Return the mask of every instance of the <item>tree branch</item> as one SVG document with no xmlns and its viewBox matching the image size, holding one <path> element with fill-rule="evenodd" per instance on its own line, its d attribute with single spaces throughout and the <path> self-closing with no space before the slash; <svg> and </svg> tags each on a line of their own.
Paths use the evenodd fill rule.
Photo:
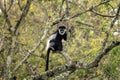
<svg viewBox="0 0 120 80">
<path fill-rule="evenodd" d="M 72 63 L 71 65 L 57 66 L 59 67 L 53 68 L 53 69 L 38 75 L 33 76 L 31 79 L 32 80 L 44 80 L 48 77 L 52 77 L 56 75 L 60 74 L 64 72 L 71 71 L 75 71 L 77 69 L 88 69 L 93 68 L 98 66 L 98 64 L 104 56 L 108 54 L 112 49 L 120 45 L 120 42 L 116 41 L 116 42 L 111 43 L 109 46 L 99 53 L 101 54 L 97 56 L 94 61 L 89 64 L 84 64 L 80 62 L 77 61 Z"/>
<path fill-rule="evenodd" d="M 92 12 L 97 15 L 104 17 L 112 17 L 110 18 L 116 17 L 114 15 L 110 16 L 111 15 L 107 15 L 101 14 L 92 9 L 91 12 Z"/>
<path fill-rule="evenodd" d="M 0 1 L 0 8 L 3 13 L 4 17 L 9 28 L 8 30 L 9 30 L 11 34 L 13 33 L 12 29 L 12 25 L 8 15 L 5 8 L 4 7 L 2 1 Z"/>
<path fill-rule="evenodd" d="M 113 28 L 114 24 L 118 18 L 120 11 L 120 3 L 119 3 L 117 11 L 117 13 L 116 13 L 114 18 L 111 23 L 110 28 Z"/>
<path fill-rule="evenodd" d="M 13 69 L 12 73 L 14 74 L 21 66 L 31 55 L 32 54 L 34 53 L 37 48 L 38 48 L 45 37 L 47 33 L 48 29 L 48 28 L 45 27 L 44 33 L 43 34 L 41 38 L 35 47 L 31 50 L 29 50 L 27 56 L 26 54 L 26 58 L 25 56 L 24 59 Z M 46 22 L 46 26 L 48 26 L 48 22 Z"/>
<path fill-rule="evenodd" d="M 69 17 L 69 7 L 68 0 L 66 0 L 66 16 Z"/>
<path fill-rule="evenodd" d="M 76 70 L 76 69 L 78 65 L 78 63 L 75 62 L 70 65 L 59 66 L 53 69 L 43 73 L 39 75 L 36 75 L 31 78 L 31 80 L 46 80 L 47 77 L 53 77 L 51 76 L 59 75 L 61 73 L 69 71 L 72 71 Z M 79 65 L 80 67 L 78 68 L 84 68 L 82 64 L 79 64 Z"/>
<path fill-rule="evenodd" d="M 100 6 L 101 5 L 105 4 L 111 1 L 112 0 L 106 0 L 94 6 L 92 6 L 88 9 L 84 11 L 77 13 L 74 15 L 70 17 L 68 17 L 66 18 L 64 14 L 60 19 L 58 19 L 53 22 L 52 22 L 51 26 L 53 26 L 64 20 L 65 21 L 71 19 L 72 19 L 81 15 L 92 10 L 93 9 Z"/>
<path fill-rule="evenodd" d="M 61 3 L 59 15 L 61 16 L 62 15 L 62 11 L 63 9 L 62 8 L 65 1 L 66 0 L 62 0 L 62 5 Z"/>
<path fill-rule="evenodd" d="M 20 24 L 22 21 L 26 16 L 29 10 L 32 0 L 27 0 L 27 2 L 25 8 L 24 8 L 22 13 L 20 17 L 20 18 L 15 26 L 14 34 L 16 34 L 17 29 L 18 29 Z"/>
<path fill-rule="evenodd" d="M 98 65 L 98 64 L 102 58 L 106 55 L 114 48 L 120 45 L 120 41 L 115 41 L 117 42 L 112 42 L 108 47 L 102 50 L 92 63 L 90 63 L 87 67 L 87 68 L 91 68 L 99 66 Z"/>
<path fill-rule="evenodd" d="M 78 21 L 75 22 L 79 24 L 80 24 L 91 27 L 92 28 L 96 27 L 95 26 L 90 24 Z"/>
<path fill-rule="evenodd" d="M 107 42 L 109 37 L 109 33 L 110 31 L 113 27 L 119 15 L 120 9 L 120 3 L 118 6 L 117 12 L 114 17 L 112 21 L 111 22 L 110 27 L 108 31 L 106 31 L 106 38 L 104 40 L 102 50 L 105 48 Z"/>
<path fill-rule="evenodd" d="M 90 11 L 95 8 L 107 3 L 111 1 L 112 0 L 106 0 L 94 6 L 92 6 L 88 9 L 82 12 L 80 12 L 76 14 L 69 18 L 70 19 L 77 17 L 78 17 L 78 16 Z"/>
</svg>

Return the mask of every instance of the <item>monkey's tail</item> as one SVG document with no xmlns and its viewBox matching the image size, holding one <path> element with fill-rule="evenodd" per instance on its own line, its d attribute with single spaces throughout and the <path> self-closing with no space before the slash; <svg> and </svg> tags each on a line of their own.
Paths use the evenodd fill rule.
<svg viewBox="0 0 120 80">
<path fill-rule="evenodd" d="M 47 51 L 46 58 L 46 66 L 45 70 L 46 72 L 49 68 L 49 57 L 51 48 L 50 50 L 50 47 Z"/>
</svg>

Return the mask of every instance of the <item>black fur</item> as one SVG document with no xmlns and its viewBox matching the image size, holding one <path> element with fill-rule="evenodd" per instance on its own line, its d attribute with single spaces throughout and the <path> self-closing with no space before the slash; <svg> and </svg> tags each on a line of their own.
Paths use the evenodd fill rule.
<svg viewBox="0 0 120 80">
<path fill-rule="evenodd" d="M 67 40 L 67 33 L 65 32 L 62 36 L 59 32 L 59 29 L 66 29 L 66 27 L 64 26 L 60 26 L 57 30 L 57 31 L 52 34 L 49 39 L 49 42 L 46 44 L 50 44 L 49 45 L 47 49 L 46 62 L 46 67 L 45 71 L 47 71 L 49 66 L 49 59 L 50 51 L 56 52 L 57 51 L 62 51 L 63 49 L 62 40 Z"/>
</svg>

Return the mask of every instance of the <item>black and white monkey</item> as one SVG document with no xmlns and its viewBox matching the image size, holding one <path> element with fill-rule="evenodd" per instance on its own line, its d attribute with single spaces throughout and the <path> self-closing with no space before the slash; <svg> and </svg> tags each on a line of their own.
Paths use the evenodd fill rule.
<svg viewBox="0 0 120 80">
<path fill-rule="evenodd" d="M 50 51 L 56 52 L 57 51 L 62 51 L 63 49 L 62 40 L 65 40 L 66 42 L 67 39 L 66 26 L 59 26 L 56 32 L 53 33 L 49 38 L 47 42 L 47 47 L 46 48 L 47 52 L 46 57 L 46 67 L 45 71 L 47 71 L 49 68 L 49 59 Z"/>
</svg>

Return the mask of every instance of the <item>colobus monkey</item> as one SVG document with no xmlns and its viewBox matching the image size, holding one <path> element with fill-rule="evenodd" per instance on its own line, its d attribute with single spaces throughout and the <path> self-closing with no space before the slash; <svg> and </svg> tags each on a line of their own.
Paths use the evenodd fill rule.
<svg viewBox="0 0 120 80">
<path fill-rule="evenodd" d="M 63 49 L 62 42 L 63 38 L 64 40 L 68 40 L 67 39 L 66 26 L 59 26 L 56 32 L 55 32 L 50 36 L 48 41 L 47 44 L 46 51 L 47 49 L 46 60 L 46 67 L 45 71 L 47 71 L 49 66 L 49 57 L 50 51 L 56 52 L 57 51 L 62 51 Z"/>
</svg>

